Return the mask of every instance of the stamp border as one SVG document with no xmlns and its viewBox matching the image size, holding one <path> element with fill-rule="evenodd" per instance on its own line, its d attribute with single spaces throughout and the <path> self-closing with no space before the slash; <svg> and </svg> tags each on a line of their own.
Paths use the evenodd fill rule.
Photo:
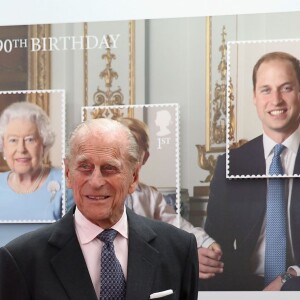
<svg viewBox="0 0 300 300">
<path fill-rule="evenodd" d="M 230 101 L 229 97 L 230 93 L 230 76 L 231 66 L 230 62 L 231 48 L 232 45 L 241 44 L 264 44 L 269 43 L 267 44 L 275 43 L 296 42 L 300 42 L 300 38 L 289 38 L 287 39 L 281 39 L 253 40 L 231 41 L 227 41 L 227 76 L 226 80 L 227 84 L 226 89 L 226 112 L 227 116 L 226 125 L 226 176 L 227 179 L 246 179 L 277 178 L 299 178 L 300 174 L 284 175 L 267 175 L 269 174 L 261 175 L 250 174 L 240 175 L 229 175 L 230 156 L 229 152 L 230 144 L 229 138 L 230 122 Z"/>
<path fill-rule="evenodd" d="M 43 93 L 47 93 L 51 94 L 57 93 L 61 93 L 60 105 L 61 127 L 60 133 L 61 151 L 61 178 L 62 206 L 62 210 L 61 215 L 63 216 L 65 214 L 66 210 L 65 187 L 64 169 L 63 160 L 65 152 L 65 147 L 66 125 L 66 102 L 65 89 L 47 89 L 45 90 L 16 90 L 0 91 L 0 94 L 24 94 Z M 31 219 L 22 219 L 20 220 L 0 220 L 0 224 L 9 224 L 13 223 L 21 224 L 32 223 L 30 224 L 49 223 L 53 223 L 57 220 L 51 220 L 37 219 L 39 220 Z"/>
</svg>

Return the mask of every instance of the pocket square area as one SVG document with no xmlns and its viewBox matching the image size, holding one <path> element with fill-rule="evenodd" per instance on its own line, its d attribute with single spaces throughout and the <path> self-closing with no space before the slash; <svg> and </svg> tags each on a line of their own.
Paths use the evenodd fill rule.
<svg viewBox="0 0 300 300">
<path fill-rule="evenodd" d="M 154 293 L 150 295 L 150 299 L 156 299 L 160 298 L 173 294 L 173 290 L 172 289 L 168 289 L 170 290 L 167 290 L 159 292 Z"/>
</svg>

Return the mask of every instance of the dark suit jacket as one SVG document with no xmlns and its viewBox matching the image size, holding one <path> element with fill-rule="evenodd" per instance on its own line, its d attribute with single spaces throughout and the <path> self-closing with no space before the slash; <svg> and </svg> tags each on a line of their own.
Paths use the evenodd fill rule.
<svg viewBox="0 0 300 300">
<path fill-rule="evenodd" d="M 296 276 L 298 277 L 292 277 L 294 278 L 290 279 L 283 285 L 281 290 L 284 291 L 300 291 L 300 276 Z"/>
<path fill-rule="evenodd" d="M 224 253 L 223 258 L 225 275 L 232 280 L 223 280 L 221 286 L 215 285 L 216 289 L 229 290 L 255 290 L 260 288 L 260 286 L 248 284 L 251 276 L 250 261 L 254 251 L 261 229 L 265 214 L 266 208 L 267 179 L 260 178 L 252 179 L 226 179 L 226 160 L 224 154 L 218 160 L 214 176 L 211 183 L 210 190 L 210 194 L 207 211 L 207 219 L 205 227 L 208 234 L 221 244 Z M 230 167 L 233 172 L 240 175 L 255 174 L 265 174 L 265 164 L 262 135 L 240 147 L 230 152 Z M 300 183 L 299 178 L 294 178 L 291 200 L 290 214 L 291 229 L 296 263 L 300 265 Z M 298 150 L 294 170 L 294 174 L 300 174 L 300 150 Z M 244 283 L 240 282 L 245 276 Z M 214 289 L 213 284 L 209 289 Z"/>
<path fill-rule="evenodd" d="M 51 300 L 93 300 L 97 299 L 75 231 L 73 217 L 73 210 L 71 210 L 61 220 L 42 229 L 21 236 L 0 249 L 0 299 L 11 300 Z M 137 215 L 127 209 L 129 229 L 128 268 L 126 299 L 135 299 L 139 300 L 148 299 L 152 293 L 170 289 L 174 289 L 174 294 L 160 299 L 197 299 L 198 283 L 198 262 L 195 236 L 165 223 L 151 220 Z"/>
</svg>

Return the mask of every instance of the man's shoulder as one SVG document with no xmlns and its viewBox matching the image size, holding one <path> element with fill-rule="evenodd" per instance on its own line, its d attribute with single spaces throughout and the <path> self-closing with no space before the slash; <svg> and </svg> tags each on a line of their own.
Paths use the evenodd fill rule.
<svg viewBox="0 0 300 300">
<path fill-rule="evenodd" d="M 147 230 L 155 235 L 162 236 L 167 239 L 169 238 L 188 239 L 192 236 L 194 236 L 194 235 L 183 230 L 175 226 L 159 220 L 152 219 L 142 216 L 138 215 L 131 211 L 128 214 L 129 228 L 135 228 L 133 229 L 142 233 L 145 233 L 145 230 Z"/>
<path fill-rule="evenodd" d="M 48 241 L 51 234 L 52 233 L 54 224 L 49 224 L 44 227 L 37 229 L 19 236 L 14 239 L 6 244 L 5 246 L 10 252 L 17 253 L 21 255 L 25 252 L 30 253 L 34 253 L 37 249 L 41 249 L 42 245 L 46 243 Z"/>
<path fill-rule="evenodd" d="M 75 233 L 75 230 L 70 229 L 75 226 L 70 221 L 71 216 L 67 217 L 67 215 L 61 219 L 54 223 L 50 224 L 45 224 L 45 226 L 21 235 L 6 244 L 5 247 L 10 251 L 21 254 L 25 251 L 33 253 L 37 251 L 41 251 L 42 247 L 46 247 L 50 244 L 54 245 L 53 240 L 58 241 L 63 240 L 63 243 L 67 243 L 67 239 L 61 237 L 63 232 L 69 232 L 70 237 L 73 230 Z M 66 226 L 69 226 L 69 230 Z"/>
<path fill-rule="evenodd" d="M 221 154 L 218 159 L 222 162 L 225 163 L 227 154 L 229 154 L 229 158 L 235 159 L 238 157 L 244 157 L 250 153 L 253 153 L 254 150 L 257 151 L 258 147 L 263 146 L 262 139 L 262 135 L 259 136 L 251 140 L 244 143 L 240 146 L 236 148 L 232 148 L 228 150 L 228 152 Z"/>
<path fill-rule="evenodd" d="M 233 158 L 242 156 L 246 154 L 256 152 L 258 149 L 258 147 L 263 147 L 263 142 L 262 135 L 259 136 L 245 143 L 239 147 L 238 148 L 230 149 L 229 152 L 230 157 L 232 157 Z"/>
<path fill-rule="evenodd" d="M 240 148 L 231 149 L 228 154 L 228 174 L 231 176 L 254 176 L 252 175 L 259 176 L 265 174 L 265 160 L 264 156 L 263 139 L 261 135 L 238 147 Z"/>
<path fill-rule="evenodd" d="M 183 265 L 189 255 L 190 259 L 196 261 L 197 255 L 197 243 L 194 235 L 165 222 L 146 218 L 132 213 L 132 215 L 128 217 L 129 229 L 129 248 L 132 249 L 132 247 L 141 249 L 149 247 L 159 254 L 166 263 L 174 264 L 174 262 Z"/>
</svg>

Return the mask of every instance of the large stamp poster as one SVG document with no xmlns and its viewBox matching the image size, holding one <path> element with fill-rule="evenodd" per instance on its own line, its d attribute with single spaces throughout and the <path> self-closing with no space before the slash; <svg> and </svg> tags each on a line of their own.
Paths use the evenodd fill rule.
<svg viewBox="0 0 300 300">
<path fill-rule="evenodd" d="M 119 118 L 126 116 L 137 118 L 148 125 L 150 140 L 150 157 L 141 171 L 141 181 L 157 188 L 178 212 L 179 206 L 184 217 L 194 227 L 207 229 L 209 234 L 218 241 L 221 231 L 209 230 L 209 221 L 220 222 L 222 230 L 234 224 L 220 239 L 221 247 L 226 251 L 228 246 L 221 238 L 228 236 L 237 229 L 241 231 L 240 238 L 252 236 L 251 225 L 256 224 L 256 232 L 260 232 L 259 224 L 263 224 L 266 197 L 258 200 L 255 185 L 249 186 L 249 194 L 239 192 L 246 181 L 240 178 L 226 178 L 226 168 L 215 176 L 217 162 L 232 148 L 237 148 L 260 133 L 254 109 L 247 104 L 252 103 L 251 69 L 259 55 L 275 49 L 291 52 L 298 57 L 300 12 L 271 13 L 153 19 L 94 21 L 83 20 L 73 23 L 33 24 L 0 27 L 0 113 L 7 106 L 4 98 L 14 94 L 14 102 L 26 102 L 30 95 L 45 94 L 49 99 L 49 107 L 44 105 L 56 134 L 55 143 L 43 161 L 44 166 L 63 169 L 61 162 L 64 155 L 65 142 L 71 132 L 82 120 L 101 117 Z M 0 245 L 4 244 L 21 233 L 55 222 L 66 213 L 65 202 L 62 198 L 59 217 L 32 215 L 29 207 L 29 215 L 9 215 L 10 209 L 2 207 L 0 214 Z M 237 204 L 229 207 L 224 199 L 228 192 L 218 187 L 214 190 L 220 195 L 220 203 L 214 207 L 219 213 L 218 217 L 210 219 L 212 198 L 212 182 L 219 179 L 226 185 L 237 185 L 233 193 Z M 293 200 L 290 206 L 292 233 L 300 231 L 298 219 L 299 201 Z M 64 176 L 47 186 L 51 195 L 59 193 L 64 185 Z M 242 250 L 234 237 L 229 249 L 239 254 L 256 249 L 255 245 Z M 206 299 L 217 297 L 227 297 L 227 293 L 216 293 L 212 290 L 200 292 L 199 298 Z M 247 213 L 244 218 L 239 209 L 245 195 L 251 200 L 244 209 Z M 294 262 L 298 264 L 298 237 L 291 234 L 296 258 Z M 0 163 L 0 173 L 11 172 L 2 157 Z M 294 192 L 293 199 L 298 199 L 296 184 L 286 186 Z M 266 299 L 268 293 L 257 292 L 253 297 Z M 45 175 L 40 170 L 35 176 L 38 182 Z M 19 181 L 13 179 L 13 184 L 18 192 Z M 246 295 L 235 292 L 228 294 L 233 297 Z M 249 156 L 249 164 L 256 160 L 257 156 Z M 234 217 L 229 217 L 228 208 Z M 232 222 L 240 217 L 239 223 Z M 5 189 L 5 184 L 1 184 L 0 188 Z"/>
</svg>

